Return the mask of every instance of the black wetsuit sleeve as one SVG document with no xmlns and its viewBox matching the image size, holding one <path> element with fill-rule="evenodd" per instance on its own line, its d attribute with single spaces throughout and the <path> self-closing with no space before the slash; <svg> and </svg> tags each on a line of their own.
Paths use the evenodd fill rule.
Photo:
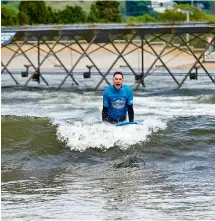
<svg viewBox="0 0 215 221">
<path fill-rule="evenodd" d="M 102 119 L 103 121 L 107 121 L 108 117 L 108 107 L 103 107 L 102 114 Z"/>
<path fill-rule="evenodd" d="M 134 114 L 133 105 L 128 105 L 128 112 L 129 122 L 133 122 L 134 120 Z"/>
</svg>

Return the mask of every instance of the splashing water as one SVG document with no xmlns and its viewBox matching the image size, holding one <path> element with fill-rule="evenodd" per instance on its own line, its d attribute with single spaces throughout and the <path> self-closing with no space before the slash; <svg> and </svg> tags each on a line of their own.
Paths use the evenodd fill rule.
<svg viewBox="0 0 215 221">
<path fill-rule="evenodd" d="M 84 151 L 89 148 L 93 148 L 108 149 L 112 147 L 117 146 L 123 150 L 127 149 L 131 145 L 133 145 L 140 142 L 144 142 L 151 133 L 166 128 L 166 123 L 161 120 L 162 119 L 156 118 L 149 118 L 137 125 L 129 125 L 121 127 L 117 127 L 114 125 L 103 122 L 97 122 L 92 124 L 93 120 L 85 122 L 79 122 L 53 121 L 53 124 L 58 124 L 57 132 L 57 136 L 60 141 L 66 142 L 67 146 L 72 150 Z"/>
</svg>

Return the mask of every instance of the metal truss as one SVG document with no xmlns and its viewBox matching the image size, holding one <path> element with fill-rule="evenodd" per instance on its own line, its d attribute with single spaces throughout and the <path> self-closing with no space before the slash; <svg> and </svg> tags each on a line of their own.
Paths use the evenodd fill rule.
<svg viewBox="0 0 215 221">
<path fill-rule="evenodd" d="M 43 72 L 44 62 L 53 56 L 58 66 L 63 70 L 66 75 L 57 87 L 58 90 L 62 88 L 69 77 L 70 77 L 77 88 L 80 83 L 76 75 L 75 68 L 79 65 L 83 58 L 87 58 L 95 69 L 98 76 L 98 82 L 91 88 L 98 91 L 104 81 L 106 85 L 110 85 L 108 78 L 117 62 L 121 59 L 134 77 L 134 82 L 133 89 L 138 90 L 141 85 L 145 88 L 145 79 L 154 73 L 154 71 L 160 68 L 155 66 L 158 61 L 172 78 L 175 83 L 177 88 L 181 88 L 188 77 L 197 66 L 203 69 L 206 75 L 209 77 L 213 84 L 215 84 L 215 79 L 210 72 L 205 66 L 202 61 L 204 55 L 210 46 L 215 47 L 215 24 L 190 26 L 187 24 L 181 28 L 177 26 L 168 26 L 164 24 L 152 28 L 148 27 L 125 26 L 119 25 L 117 30 L 115 26 L 104 25 L 94 28 L 86 25 L 79 27 L 69 27 L 65 26 L 63 30 L 59 28 L 59 31 L 53 35 L 51 26 L 44 27 L 41 32 L 35 32 L 34 27 L 29 30 L 14 30 L 18 33 L 14 38 L 11 44 L 2 46 L 2 49 L 6 48 L 13 53 L 7 62 L 1 61 L 2 68 L 1 73 L 4 74 L 8 73 L 16 85 L 26 87 L 36 74 L 38 83 L 40 83 L 40 79 L 49 87 L 48 80 L 44 77 Z M 177 79 L 175 74 L 168 65 L 168 63 L 164 60 L 165 56 L 169 55 L 176 50 L 180 53 L 185 53 L 193 58 L 194 62 L 190 66 L 188 70 L 184 75 L 182 80 Z M 23 85 L 15 78 L 12 70 L 10 70 L 9 66 L 13 60 L 20 56 L 24 57 L 28 64 L 21 64 L 17 68 L 23 68 L 23 66 L 31 66 L 34 70 Z M 105 71 L 98 65 L 96 60 L 91 57 L 102 49 L 116 57 L 112 62 L 107 60 L 109 67 Z M 71 68 L 65 65 L 64 61 L 58 53 L 66 50 L 75 51 L 79 56 Z M 139 70 L 135 70 L 127 57 L 138 50 L 140 53 L 140 65 Z M 191 46 L 192 42 L 197 40 L 202 42 L 206 46 L 198 56 L 196 52 Z M 36 49 L 37 57 L 37 63 L 27 53 L 33 49 Z M 155 57 L 154 61 L 148 65 L 145 55 L 146 53 Z M 163 43 L 163 47 L 159 52 L 154 45 L 155 40 Z M 205 38 L 206 34 L 212 36 L 212 40 L 209 43 Z M 119 42 L 123 42 L 123 48 L 120 50 L 117 46 Z M 186 33 L 190 35 L 189 39 L 185 38 Z M 10 47 L 10 45 L 16 46 L 16 49 Z M 112 46 L 113 50 L 106 46 Z M 178 45 L 173 42 L 177 40 Z M 87 45 L 84 49 L 83 43 Z M 47 47 L 46 51 L 42 45 Z M 129 46 L 135 47 L 131 50 Z M 52 38 L 51 45 L 49 39 Z M 170 58 L 174 59 L 177 55 Z M 93 47 L 97 46 L 96 50 Z M 30 47 L 26 49 L 26 46 Z"/>
</svg>

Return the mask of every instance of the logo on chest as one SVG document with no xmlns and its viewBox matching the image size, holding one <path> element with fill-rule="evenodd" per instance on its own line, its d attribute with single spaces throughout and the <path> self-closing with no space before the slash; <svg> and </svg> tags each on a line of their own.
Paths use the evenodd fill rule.
<svg viewBox="0 0 215 221">
<path fill-rule="evenodd" d="M 126 101 L 124 98 L 121 98 L 117 97 L 119 98 L 114 98 L 111 102 L 112 105 L 114 109 L 123 109 L 125 107 Z"/>
</svg>

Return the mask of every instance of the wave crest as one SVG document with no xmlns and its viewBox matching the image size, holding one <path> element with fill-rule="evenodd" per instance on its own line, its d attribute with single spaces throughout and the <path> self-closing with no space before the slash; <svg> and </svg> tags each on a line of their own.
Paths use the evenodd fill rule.
<svg viewBox="0 0 215 221">
<path fill-rule="evenodd" d="M 129 146 L 139 143 L 144 142 L 151 133 L 166 128 L 166 123 L 160 119 L 156 118 L 150 118 L 143 120 L 145 121 L 137 125 L 129 125 L 121 127 L 117 127 L 113 125 L 103 122 L 97 122 L 93 119 L 87 121 L 81 122 L 82 121 L 70 122 L 62 121 L 54 122 L 52 123 L 57 124 L 57 138 L 61 141 L 66 142 L 66 145 L 72 150 L 84 151 L 89 148 L 109 149 L 110 148 L 116 146 L 123 150 L 129 149 Z"/>
</svg>

